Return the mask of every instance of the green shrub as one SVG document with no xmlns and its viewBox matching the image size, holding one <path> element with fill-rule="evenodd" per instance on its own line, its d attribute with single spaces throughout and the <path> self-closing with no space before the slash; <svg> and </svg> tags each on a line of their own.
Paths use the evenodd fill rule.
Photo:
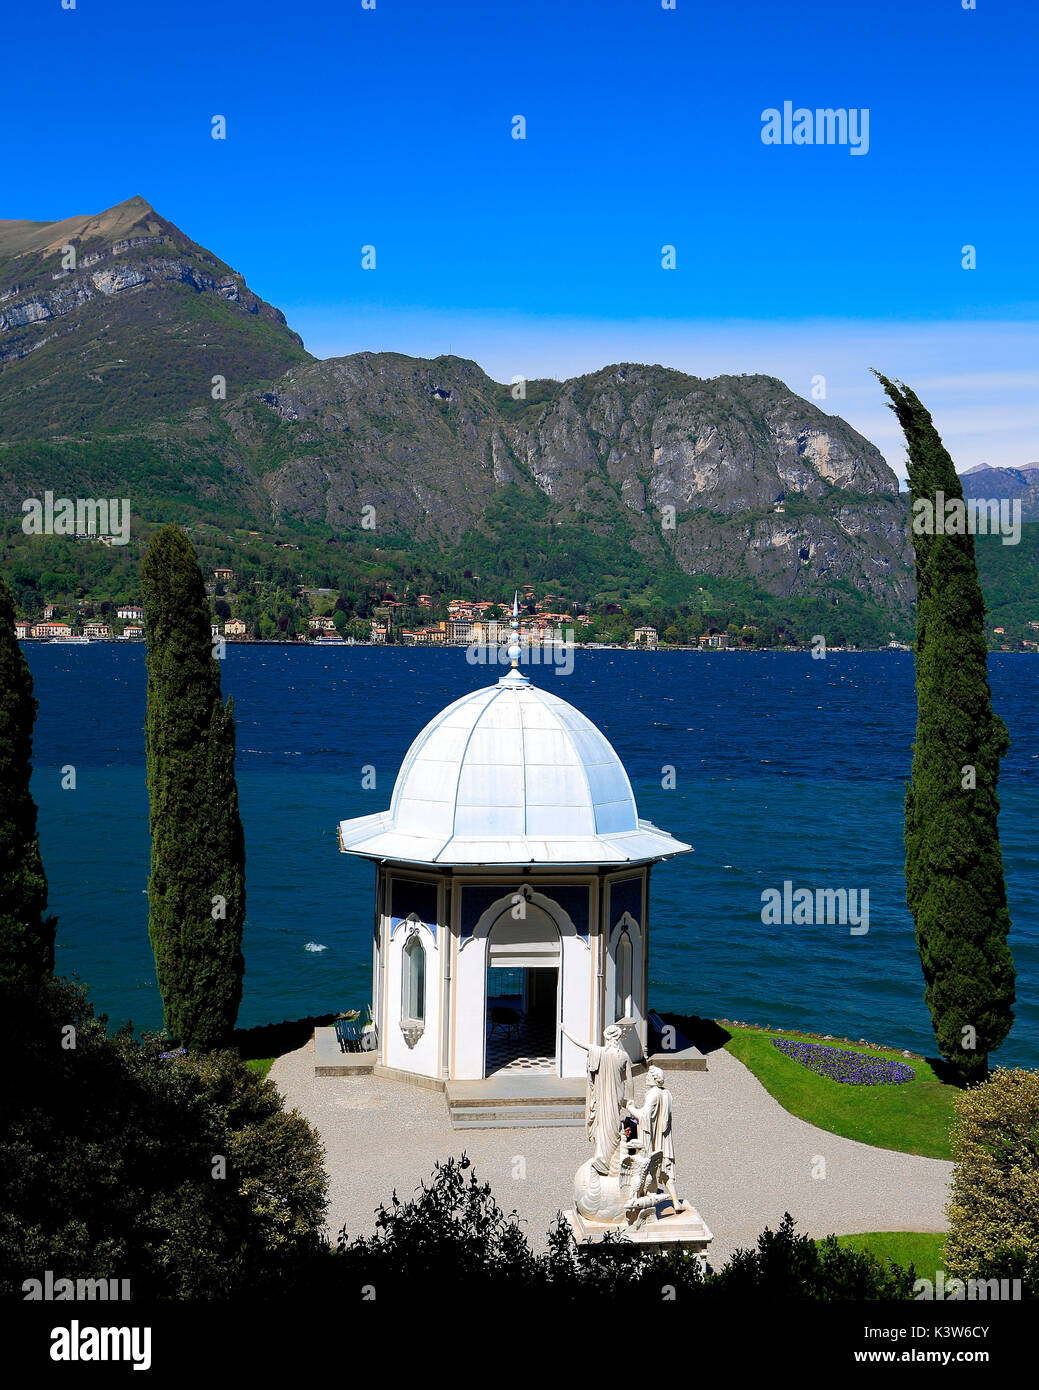
<svg viewBox="0 0 1039 1390">
<path fill-rule="evenodd" d="M 46 985 L 41 1008 L 16 1030 L 0 1017 L 0 1040 L 8 1068 L 0 1127 L 0 1294 L 10 1294 L 48 1269 L 61 1278 L 130 1278 L 133 1298 L 213 1298 L 278 1292 L 310 1260 L 328 1251 L 319 1232 L 326 1204 L 322 1149 L 316 1134 L 298 1112 L 285 1112 L 278 1089 L 249 1070 L 234 1053 L 170 1055 L 157 1037 L 138 1042 L 128 1029 L 109 1037 L 103 1018 L 95 1018 L 83 989 L 58 980 Z"/>
<path fill-rule="evenodd" d="M 738 1250 L 723 1268 L 704 1277 L 696 1258 L 679 1250 L 649 1255 L 617 1236 L 578 1251 L 567 1222 L 557 1217 L 544 1254 L 534 1254 L 518 1217 L 499 1208 L 488 1185 L 479 1183 L 465 1154 L 437 1166 L 431 1181 L 407 1202 L 396 1195 L 377 1214 L 375 1236 L 350 1239 L 345 1229 L 340 1233 L 336 1257 L 314 1271 L 321 1284 L 314 1291 L 356 1297 L 358 1288 L 373 1287 L 378 1298 L 427 1295 L 431 1288 L 450 1288 L 454 1296 L 473 1302 L 499 1304 L 503 1297 L 557 1305 L 592 1303 L 599 1307 L 613 1299 L 657 1308 L 666 1286 L 678 1296 L 796 1300 L 865 1300 L 913 1298 L 914 1271 L 841 1246 L 833 1235 L 820 1242 L 796 1233 L 789 1213 L 775 1232 L 765 1229 L 752 1250 Z"/>
<path fill-rule="evenodd" d="M 944 1246 L 949 1270 L 960 1278 L 983 1276 L 1010 1264 L 1033 1261 L 1039 1256 L 1039 1072 L 999 1068 L 986 1083 L 968 1088 L 956 1101 L 957 1118 L 952 1137 L 955 1166 L 948 1214 L 952 1228 Z"/>
</svg>

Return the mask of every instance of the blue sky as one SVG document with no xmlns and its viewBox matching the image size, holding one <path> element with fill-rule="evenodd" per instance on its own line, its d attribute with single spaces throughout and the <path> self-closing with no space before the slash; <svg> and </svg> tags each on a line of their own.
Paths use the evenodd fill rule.
<svg viewBox="0 0 1039 1390">
<path fill-rule="evenodd" d="M 243 273 L 256 291 L 279 306 L 318 356 L 368 349 L 474 356 L 494 377 L 568 375 L 620 359 L 658 361 L 709 376 L 721 371 L 771 371 L 808 396 L 813 375 L 827 378 L 822 409 L 844 415 L 878 443 L 898 471 L 903 448 L 867 367 L 902 376 L 923 393 L 960 466 L 1039 459 L 1039 305 L 1035 85 L 1039 8 L 1026 0 L 962 9 L 962 0 L 766 3 L 639 0 L 377 0 L 373 11 L 356 0 L 179 0 L 74 0 L 28 1 L 6 20 L 5 109 L 25 117 L 7 124 L 2 216 L 43 220 L 102 209 L 136 193 Z M 869 152 L 855 156 L 847 146 L 762 144 L 762 111 L 783 105 L 869 110 Z M 361 246 L 376 246 L 376 270 L 361 270 Z M 227 140 L 211 139 L 211 117 L 226 116 Z M 976 246 L 977 269 L 962 269 L 963 245 Z M 513 116 L 526 117 L 527 139 L 511 138 Z M 663 246 L 675 246 L 676 270 L 661 269 Z"/>
</svg>

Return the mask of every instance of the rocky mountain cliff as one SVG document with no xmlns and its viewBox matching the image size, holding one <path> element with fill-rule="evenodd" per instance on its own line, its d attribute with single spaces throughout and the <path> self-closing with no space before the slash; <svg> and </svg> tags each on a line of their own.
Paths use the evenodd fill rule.
<svg viewBox="0 0 1039 1390">
<path fill-rule="evenodd" d="M 913 595 L 904 497 L 879 451 L 841 419 L 826 415 L 774 378 L 752 375 L 701 380 L 661 366 L 618 364 L 569 381 L 530 381 L 521 400 L 468 360 L 365 353 L 320 362 L 309 357 L 279 311 L 257 298 L 230 267 L 186 236 L 137 197 L 100 215 L 54 223 L 0 222 L 0 486 L 9 505 L 49 487 L 60 495 L 131 495 L 136 516 L 147 522 L 233 512 L 244 526 L 321 531 L 372 554 L 388 539 L 469 565 L 468 555 L 532 554 L 550 576 L 580 551 L 583 565 L 660 577 L 711 575 L 745 582 L 766 594 L 854 601 L 904 617 Z M 226 377 L 227 400 L 212 400 L 211 377 Z M 361 525 L 365 506 L 374 507 L 374 530 Z"/>
<path fill-rule="evenodd" d="M 445 357 L 429 360 L 365 353 L 293 367 L 256 399 L 283 424 L 287 455 L 262 478 L 275 515 L 286 525 L 296 515 L 338 526 L 355 524 L 364 503 L 371 503 L 394 533 L 456 541 L 485 517 L 506 493 L 521 517 L 524 504 L 548 526 L 574 524 L 634 547 L 650 561 L 671 561 L 686 573 L 752 578 L 771 594 L 802 594 L 841 580 L 881 604 L 901 608 L 911 599 L 910 555 L 897 481 L 877 449 L 840 419 L 825 415 L 772 377 L 746 376 L 700 380 L 663 367 L 619 364 L 567 382 L 530 381 L 520 402 L 471 362 Z M 258 447 L 257 418 L 232 409 L 226 413 L 240 445 Z"/>
<path fill-rule="evenodd" d="M 225 377 L 228 395 L 270 378 L 305 356 L 300 337 L 287 328 L 284 315 L 251 292 L 241 276 L 162 217 L 143 198 L 135 197 L 100 214 L 49 222 L 0 221 L 0 440 L 132 426 L 159 415 L 177 412 L 210 397 L 213 376 Z"/>
</svg>

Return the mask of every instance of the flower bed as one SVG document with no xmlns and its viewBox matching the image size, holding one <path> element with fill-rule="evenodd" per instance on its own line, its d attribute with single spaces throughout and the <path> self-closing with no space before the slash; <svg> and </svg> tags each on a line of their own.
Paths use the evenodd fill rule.
<svg viewBox="0 0 1039 1390">
<path fill-rule="evenodd" d="M 773 1046 L 814 1072 L 844 1084 L 857 1085 L 903 1084 L 915 1078 L 915 1071 L 905 1064 L 807 1042 L 773 1038 Z"/>
</svg>

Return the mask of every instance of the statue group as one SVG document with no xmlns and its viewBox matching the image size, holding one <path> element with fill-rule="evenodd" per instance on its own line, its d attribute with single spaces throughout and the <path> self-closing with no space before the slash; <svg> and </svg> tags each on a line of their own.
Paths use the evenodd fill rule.
<svg viewBox="0 0 1039 1390">
<path fill-rule="evenodd" d="M 672 1133 L 672 1095 L 664 1086 L 664 1075 L 656 1065 L 648 1068 L 646 1092 L 641 1106 L 635 1106 L 630 1058 L 622 1043 L 622 1028 L 612 1024 L 604 1030 L 604 1044 L 583 1043 L 564 1029 L 565 1036 L 586 1052 L 588 1083 L 586 1107 L 587 1132 L 594 1154 L 576 1173 L 574 1197 L 578 1213 L 592 1221 L 638 1229 L 647 1221 L 687 1210 L 687 1204 L 679 1198 L 675 1184 L 675 1154 Z"/>
</svg>

